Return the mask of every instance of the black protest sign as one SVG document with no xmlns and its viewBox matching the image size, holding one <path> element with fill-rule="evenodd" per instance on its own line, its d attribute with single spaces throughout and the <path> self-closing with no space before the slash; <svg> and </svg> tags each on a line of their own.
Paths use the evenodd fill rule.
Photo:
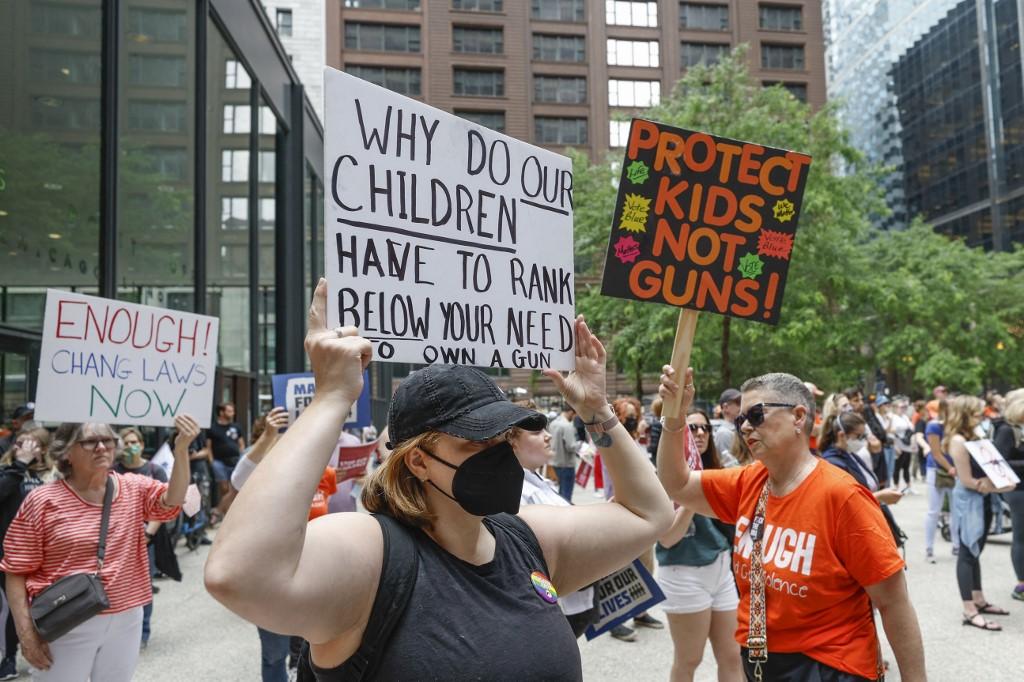
<svg viewBox="0 0 1024 682">
<path fill-rule="evenodd" d="M 655 301 L 693 310 L 703 310 L 777 325 L 811 157 L 803 154 L 671 127 L 642 119 L 633 119 L 621 176 L 602 284 L 603 295 L 645 301 Z"/>
</svg>

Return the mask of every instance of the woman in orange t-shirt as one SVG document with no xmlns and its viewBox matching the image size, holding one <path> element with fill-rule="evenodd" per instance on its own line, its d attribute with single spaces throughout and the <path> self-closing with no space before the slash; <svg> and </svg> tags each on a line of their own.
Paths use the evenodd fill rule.
<svg viewBox="0 0 1024 682">
<path fill-rule="evenodd" d="M 737 634 L 746 675 L 749 680 L 798 679 L 826 679 L 845 682 L 880 678 L 880 651 L 871 606 L 877 607 L 904 680 L 925 680 L 923 645 L 917 618 L 908 596 L 901 558 L 876 500 L 848 474 L 822 462 L 810 452 L 808 440 L 814 417 L 813 396 L 797 377 L 777 372 L 749 380 L 741 386 L 741 411 L 736 420 L 737 433 L 750 448 L 755 462 L 745 467 L 691 473 L 684 457 L 683 419 L 666 419 L 658 454 L 658 474 L 669 495 L 682 506 L 735 525 L 733 568 L 740 594 Z M 667 403 L 680 391 L 671 366 L 665 366 L 659 393 Z M 694 390 L 690 369 L 683 390 L 690 401 Z"/>
</svg>

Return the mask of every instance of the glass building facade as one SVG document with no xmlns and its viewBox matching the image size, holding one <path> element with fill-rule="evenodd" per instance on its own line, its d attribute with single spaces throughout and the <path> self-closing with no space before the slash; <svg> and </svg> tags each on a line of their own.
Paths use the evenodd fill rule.
<svg viewBox="0 0 1024 682">
<path fill-rule="evenodd" d="M 871 163 L 893 169 L 883 180 L 891 215 L 878 219 L 881 227 L 902 227 L 919 215 L 944 232 L 988 248 L 1005 249 L 1024 240 L 1024 84 L 1020 49 L 1022 31 L 1017 0 L 825 0 L 826 56 L 829 96 L 841 100 L 841 114 L 855 144 Z"/>
<path fill-rule="evenodd" d="M 301 332 L 308 297 L 322 264 L 322 128 L 268 18 L 258 4 L 243 0 L 15 0 L 0 4 L 0 90 L 0 284 L 0 397 L 4 414 L 33 397 L 46 288 L 56 288 L 219 316 L 221 327 L 215 401 L 235 401 L 242 424 L 269 402 L 269 374 L 304 369 Z"/>
</svg>

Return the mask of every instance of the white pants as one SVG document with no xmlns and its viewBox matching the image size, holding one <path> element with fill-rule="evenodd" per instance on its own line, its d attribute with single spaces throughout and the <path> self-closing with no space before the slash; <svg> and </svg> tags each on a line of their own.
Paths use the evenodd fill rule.
<svg viewBox="0 0 1024 682">
<path fill-rule="evenodd" d="M 935 536 L 939 514 L 944 499 L 948 498 L 950 507 L 949 522 L 954 547 L 958 546 L 956 539 L 958 537 L 955 516 L 952 512 L 952 488 L 939 488 L 935 487 L 936 473 L 936 467 L 926 469 L 926 480 L 928 492 L 928 510 L 926 514 L 925 540 L 926 552 L 933 553 Z"/>
<path fill-rule="evenodd" d="M 32 679 L 38 682 L 131 682 L 139 655 L 143 610 L 142 606 L 123 612 L 110 615 L 97 615 L 48 645 L 53 663 L 49 670 L 43 671 L 32 669 Z"/>
</svg>

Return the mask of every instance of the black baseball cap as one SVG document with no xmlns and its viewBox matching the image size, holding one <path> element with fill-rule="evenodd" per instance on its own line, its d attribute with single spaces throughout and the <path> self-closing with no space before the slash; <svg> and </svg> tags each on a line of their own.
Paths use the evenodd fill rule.
<svg viewBox="0 0 1024 682">
<path fill-rule="evenodd" d="M 34 403 L 31 402 L 24 405 L 19 406 L 12 412 L 12 418 L 17 419 L 23 418 L 34 414 Z"/>
<path fill-rule="evenodd" d="M 515 426 L 531 431 L 543 429 L 548 420 L 542 413 L 511 403 L 490 377 L 478 369 L 456 365 L 432 365 L 415 371 L 402 381 L 395 392 L 389 408 L 388 421 L 389 448 L 428 431 L 436 431 L 473 441 L 489 440 Z"/>
</svg>

